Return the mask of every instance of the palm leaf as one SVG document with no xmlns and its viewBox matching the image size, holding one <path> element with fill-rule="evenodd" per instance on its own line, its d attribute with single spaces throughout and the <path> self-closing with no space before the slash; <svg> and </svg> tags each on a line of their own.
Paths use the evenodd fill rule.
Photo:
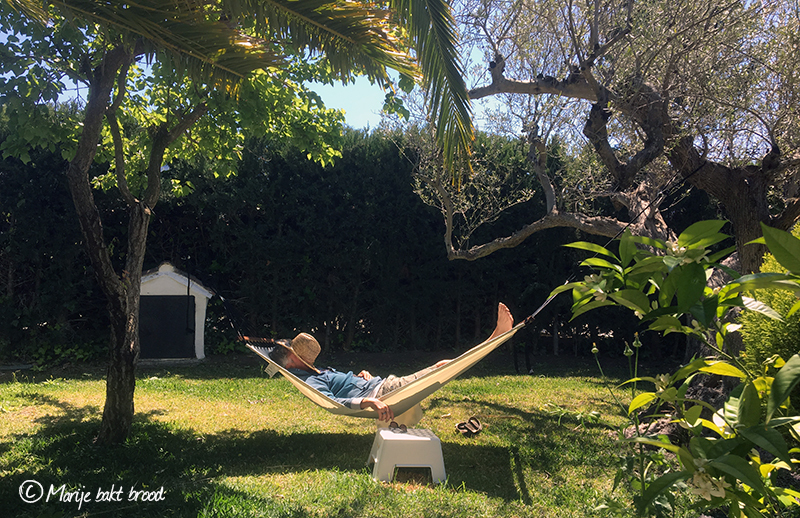
<svg viewBox="0 0 800 518">
<path fill-rule="evenodd" d="M 386 67 L 392 68 L 403 74 L 416 78 L 417 70 L 407 54 L 401 51 L 401 42 L 391 34 L 392 13 L 388 10 L 373 8 L 374 4 L 346 1 L 314 0 L 295 1 L 287 0 L 242 0 L 235 9 L 254 14 L 253 30 L 257 33 L 299 50 L 306 50 L 313 54 L 324 54 L 329 63 L 335 76 L 341 79 L 350 78 L 353 72 L 363 73 L 373 80 L 387 81 Z"/>
<path fill-rule="evenodd" d="M 471 111 L 458 53 L 455 23 L 448 3 L 444 0 L 392 0 L 391 5 L 398 13 L 401 23 L 409 29 L 417 49 L 417 55 L 423 75 L 423 83 L 428 94 L 432 120 L 436 121 L 436 132 L 437 140 L 442 148 L 446 167 L 454 173 L 457 162 L 469 165 L 468 157 L 474 134 L 471 118 Z"/>
<path fill-rule="evenodd" d="M 280 47 L 326 57 L 334 78 L 346 80 L 356 74 L 364 74 L 374 81 L 388 81 L 387 67 L 419 80 L 416 66 L 406 53 L 394 30 L 399 24 L 407 28 L 414 46 L 437 135 L 448 169 L 455 172 L 457 163 L 466 164 L 474 134 L 468 97 L 458 54 L 456 26 L 447 0 L 391 0 L 387 9 L 379 3 L 338 0 L 222 0 L 214 3 L 186 0 L 161 1 L 153 0 L 95 2 L 86 0 L 63 0 L 53 4 L 65 15 L 98 25 L 143 53 L 168 55 L 174 67 L 185 70 L 198 80 L 232 89 L 252 70 L 282 65 Z M 33 0 L 5 0 L 35 20 L 45 20 L 44 2 Z"/>
<path fill-rule="evenodd" d="M 250 72 L 257 69 L 279 66 L 283 63 L 283 57 L 272 43 L 261 40 L 246 33 L 239 27 L 226 21 L 223 16 L 209 11 L 202 3 L 189 1 L 159 2 L 152 0 L 142 0 L 138 2 L 70 0 L 64 0 L 55 4 L 55 8 L 68 19 L 100 27 L 104 37 L 112 43 L 127 45 L 133 54 L 167 57 L 173 67 L 184 70 L 197 80 L 231 91 Z M 38 2 L 7 0 L 27 15 L 36 19 Z"/>
<path fill-rule="evenodd" d="M 143 38 L 142 48 L 146 54 L 165 53 L 171 56 L 171 65 L 185 69 L 194 77 L 215 85 L 236 83 L 253 70 L 283 65 L 283 48 L 288 48 L 326 56 L 335 78 L 346 79 L 356 73 L 363 73 L 373 80 L 387 81 L 386 67 L 390 67 L 413 77 L 417 76 L 415 65 L 400 49 L 399 41 L 388 34 L 389 12 L 382 10 L 368 9 L 358 2 L 329 2 L 318 0 L 290 1 L 237 0 L 215 3 L 188 0 L 165 2 L 153 0 L 96 2 L 85 0 L 64 0 L 56 4 L 59 10 L 67 16 L 99 25 L 130 41 L 132 36 Z M 7 0 L 33 18 L 38 2 Z"/>
</svg>

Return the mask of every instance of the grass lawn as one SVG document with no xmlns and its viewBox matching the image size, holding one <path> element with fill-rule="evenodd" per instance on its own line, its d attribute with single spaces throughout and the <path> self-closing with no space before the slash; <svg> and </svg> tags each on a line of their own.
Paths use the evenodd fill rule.
<svg viewBox="0 0 800 518">
<path fill-rule="evenodd" d="M 196 365 L 140 368 L 136 391 L 136 415 L 132 435 L 126 444 L 111 448 L 99 448 L 91 442 L 99 427 L 105 388 L 102 366 L 73 367 L 46 373 L 0 373 L 0 508 L 3 516 L 219 516 L 289 517 L 302 516 L 414 517 L 515 516 L 587 517 L 612 486 L 621 447 L 611 436 L 622 422 L 591 359 L 551 358 L 536 367 L 537 376 L 514 375 L 510 360 L 498 352 L 423 402 L 425 416 L 418 427 L 431 429 L 441 440 L 448 481 L 436 487 L 417 481 L 387 483 L 374 482 L 366 463 L 375 432 L 374 421 L 335 416 L 311 404 L 282 378 L 267 379 L 255 355 L 216 357 Z M 376 373 L 389 374 L 381 365 L 385 357 L 364 355 L 328 359 L 341 369 L 365 367 Z M 468 439 L 455 432 L 455 424 L 477 415 L 484 425 L 483 433 Z M 401 375 L 426 364 L 429 358 L 406 359 L 392 369 Z M 594 410 L 601 413 L 601 423 L 581 423 L 575 414 Z M 21 494 L 35 498 L 38 482 L 45 494 L 37 503 L 24 503 Z M 554 404 L 568 413 L 552 412 Z"/>
</svg>

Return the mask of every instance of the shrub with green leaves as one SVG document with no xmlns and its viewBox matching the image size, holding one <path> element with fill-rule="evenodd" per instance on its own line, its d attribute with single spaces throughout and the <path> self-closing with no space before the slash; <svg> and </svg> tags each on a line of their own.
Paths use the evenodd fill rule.
<svg viewBox="0 0 800 518">
<path fill-rule="evenodd" d="M 785 273 L 767 272 L 741 276 L 731 271 L 735 279 L 716 289 L 707 284 L 712 272 L 729 250 L 712 254 L 711 247 L 728 239 L 721 231 L 724 221 L 701 221 L 690 226 L 673 242 L 634 236 L 627 232 L 618 240 L 618 253 L 592 243 L 579 242 L 567 245 L 596 254 L 581 263 L 595 271 L 581 280 L 557 288 L 553 293 L 572 291 L 574 316 L 605 306 L 623 306 L 634 312 L 653 331 L 690 334 L 706 342 L 717 356 L 695 359 L 672 374 L 635 377 L 622 385 L 633 384 L 632 402 L 621 410 L 630 420 L 634 434 L 629 440 L 633 448 L 629 470 L 618 473 L 617 482 L 625 481 L 635 496 L 632 503 L 636 516 L 673 516 L 677 493 L 695 495 L 697 509 L 727 509 L 731 518 L 759 518 L 797 511 L 800 492 L 778 484 L 775 472 L 794 469 L 800 449 L 790 447 L 787 434 L 795 441 L 800 431 L 800 416 L 789 402 L 789 395 L 800 383 L 800 355 L 794 354 L 786 361 L 776 357 L 768 368 L 750 371 L 739 359 L 726 353 L 726 337 L 740 326 L 726 320 L 730 310 L 745 308 L 780 321 L 782 315 L 751 295 L 760 289 L 800 291 L 800 240 L 786 232 L 762 225 L 764 237 L 756 241 L 766 244 Z M 736 378 L 741 382 L 729 395 L 721 409 L 688 395 L 691 379 L 700 372 Z M 665 435 L 650 434 L 640 424 L 640 418 L 669 420 L 689 432 L 689 440 L 674 441 Z M 610 495 L 598 509 L 620 516 L 628 516 L 629 506 Z M 650 448 L 674 453 L 675 463 L 653 462 Z M 653 390 L 636 394 L 636 383 L 653 384 Z M 800 302 L 794 302 L 787 312 L 788 317 L 800 310 Z M 712 418 L 703 418 L 703 409 L 710 410 Z"/>
<path fill-rule="evenodd" d="M 800 351 L 800 315 L 796 313 L 781 320 L 769 318 L 757 312 L 745 311 L 738 320 L 743 326 L 740 331 L 745 345 L 744 362 L 748 369 L 756 371 L 766 361 L 775 355 L 787 358 Z M 755 298 L 771 307 L 782 315 L 786 315 L 797 301 L 797 297 L 792 290 L 762 290 L 755 291 Z M 770 272 L 783 273 L 787 270 L 778 262 L 772 254 L 767 254 L 760 272 Z M 793 231 L 793 236 L 800 237 L 800 226 Z"/>
</svg>

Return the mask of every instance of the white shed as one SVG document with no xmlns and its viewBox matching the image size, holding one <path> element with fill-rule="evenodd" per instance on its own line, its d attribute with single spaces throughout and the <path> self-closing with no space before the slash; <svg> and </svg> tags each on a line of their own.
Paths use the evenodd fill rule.
<svg viewBox="0 0 800 518">
<path fill-rule="evenodd" d="M 164 262 L 156 269 L 143 273 L 141 282 L 140 315 L 140 358 L 204 358 L 204 326 L 208 301 L 214 294 L 211 290 L 203 286 L 195 279 L 176 269 L 169 262 Z"/>
</svg>

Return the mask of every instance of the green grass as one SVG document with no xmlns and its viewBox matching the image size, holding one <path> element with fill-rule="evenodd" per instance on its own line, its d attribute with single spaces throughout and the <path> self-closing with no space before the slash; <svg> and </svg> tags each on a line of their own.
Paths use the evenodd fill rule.
<svg viewBox="0 0 800 518">
<path fill-rule="evenodd" d="M 611 489 L 621 447 L 611 435 L 623 421 L 608 401 L 607 390 L 591 364 L 565 359 L 571 368 L 540 364 L 537 376 L 517 376 L 488 361 L 424 401 L 425 416 L 419 427 L 432 429 L 441 440 L 448 480 L 437 487 L 418 482 L 384 484 L 372 480 L 366 462 L 375 432 L 374 421 L 334 416 L 312 405 L 283 379 L 267 379 L 252 357 L 238 357 L 191 366 L 141 370 L 136 389 L 137 410 L 132 437 L 122 446 L 101 448 L 91 442 L 99 427 L 105 387 L 100 369 L 0 378 L 0 508 L 5 516 L 227 516 L 278 517 L 315 516 L 402 517 L 525 516 L 586 517 Z M 60 502 L 57 496 L 29 505 L 20 500 L 19 488 L 27 480 L 35 480 L 43 486 L 90 492 L 91 503 Z M 455 424 L 477 414 L 484 425 L 483 433 L 469 439 L 455 433 Z M 127 502 L 130 489 L 156 491 L 163 487 L 162 502 Z M 119 502 L 95 502 L 97 491 L 113 489 L 123 488 Z M 599 410 L 602 422 L 581 424 L 574 413 Z M 559 416 L 546 410 L 546 404 L 558 404 L 567 414 Z M 368 369 L 385 372 L 367 359 Z M 404 365 L 396 371 L 403 374 L 415 365 Z"/>
</svg>

